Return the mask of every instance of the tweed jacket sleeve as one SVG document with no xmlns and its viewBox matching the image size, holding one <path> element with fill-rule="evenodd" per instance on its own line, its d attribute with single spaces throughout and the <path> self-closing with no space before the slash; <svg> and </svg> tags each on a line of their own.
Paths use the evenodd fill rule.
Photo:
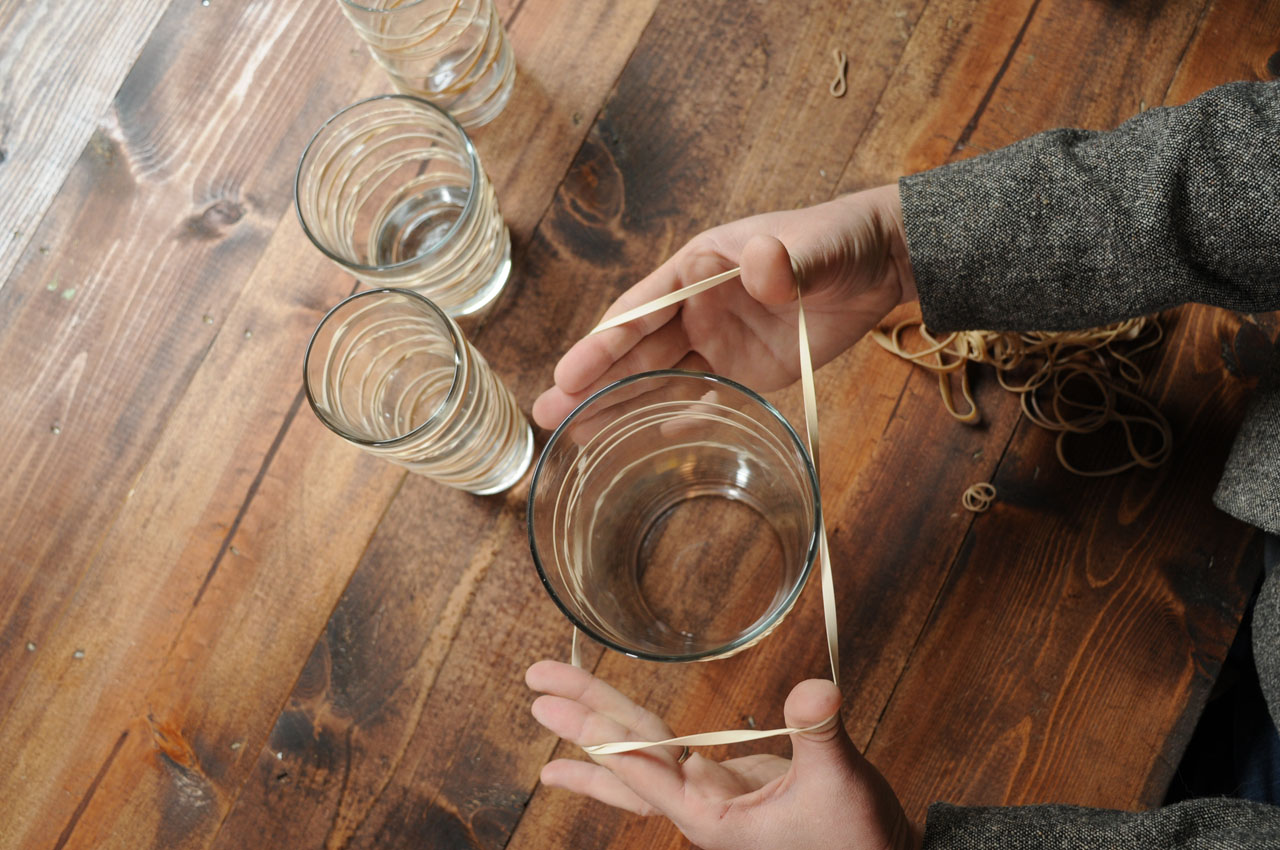
<svg viewBox="0 0 1280 850">
<path fill-rule="evenodd" d="M 1053 330 L 1089 327 L 1194 301 L 1251 313 L 1280 309 L 1280 82 L 1232 84 L 1216 88 L 1184 106 L 1149 110 L 1109 133 L 1064 129 L 1047 132 L 994 152 L 899 180 L 909 252 L 925 321 L 932 330 Z M 1149 848 L 1220 848 L 1224 850 L 1280 848 L 1280 808 L 1225 799 L 1198 800 L 1139 814 L 1064 806 L 963 808 L 937 803 L 928 811 L 925 850 Z M 1268 378 L 1261 383 L 1238 436 L 1215 499 L 1219 507 L 1252 524 L 1280 535 L 1280 348 Z M 1260 680 L 1273 718 L 1280 721 L 1280 576 L 1267 580 L 1253 620 Z"/>
<path fill-rule="evenodd" d="M 992 850 L 996 848 L 1051 850 L 1249 850 L 1280 847 L 1280 810 L 1268 805 L 1228 799 L 1189 801 L 1150 812 L 1134 813 L 1066 806 L 984 807 L 963 808 L 940 804 L 930 807 L 924 842 L 925 850 Z"/>
<path fill-rule="evenodd" d="M 1110 133 L 1059 128 L 997 151 L 902 179 L 899 184 L 910 255 L 926 324 L 933 330 L 1056 330 L 1089 327 L 1194 301 L 1251 313 L 1280 309 L 1280 82 L 1226 84 L 1181 107 L 1149 109 Z"/>
</svg>

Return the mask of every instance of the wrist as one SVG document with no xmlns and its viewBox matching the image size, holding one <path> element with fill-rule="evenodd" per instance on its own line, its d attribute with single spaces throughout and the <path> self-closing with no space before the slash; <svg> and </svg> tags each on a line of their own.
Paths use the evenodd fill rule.
<svg viewBox="0 0 1280 850">
<path fill-rule="evenodd" d="M 845 245 L 846 274 L 853 280 L 861 278 L 857 291 L 876 294 L 886 313 L 895 306 L 917 300 L 917 289 L 908 251 L 901 201 L 897 184 L 893 183 L 839 197 L 815 209 L 830 208 L 831 228 L 843 230 L 851 241 Z"/>
<path fill-rule="evenodd" d="M 896 181 L 876 189 L 879 213 L 889 247 L 890 274 L 894 277 L 899 291 L 899 304 L 918 300 L 918 294 L 908 249 L 900 195 Z"/>
</svg>

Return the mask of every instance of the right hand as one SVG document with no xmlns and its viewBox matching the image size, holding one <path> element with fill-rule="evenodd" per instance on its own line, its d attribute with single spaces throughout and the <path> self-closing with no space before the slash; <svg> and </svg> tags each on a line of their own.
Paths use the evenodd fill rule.
<svg viewBox="0 0 1280 850">
<path fill-rule="evenodd" d="M 555 386 L 541 394 L 532 409 L 536 423 L 552 429 L 579 403 L 601 387 L 632 374 L 655 369 L 679 368 L 714 372 L 764 392 L 787 386 L 799 377 L 794 261 L 804 282 L 804 304 L 815 369 L 835 357 L 859 339 L 898 304 L 915 299 L 915 286 L 907 253 L 897 186 L 892 184 L 799 210 L 762 214 L 715 227 L 695 237 L 655 271 L 620 296 L 605 314 L 606 318 L 736 266 L 742 266 L 741 281 L 731 281 L 677 305 L 575 343 L 554 369 Z"/>
<path fill-rule="evenodd" d="M 853 848 L 864 850 L 919 850 L 923 841 L 920 828 L 909 820 L 891 787 L 851 742 L 837 714 L 842 695 L 831 681 L 810 679 L 795 686 L 785 704 L 784 715 L 787 726 L 811 730 L 791 735 L 792 759 L 771 755 L 751 755 L 719 762 L 694 752 L 683 764 L 677 758 L 678 748 L 656 748 L 592 758 L 592 762 L 558 758 L 542 768 L 541 781 L 641 815 L 664 814 L 695 844 L 707 850 L 794 850 Z M 528 668 L 526 682 L 541 694 L 531 707 L 535 718 L 552 732 L 581 746 L 620 740 L 664 740 L 673 734 L 664 721 L 589 673 L 561 662 L 541 661 Z"/>
</svg>

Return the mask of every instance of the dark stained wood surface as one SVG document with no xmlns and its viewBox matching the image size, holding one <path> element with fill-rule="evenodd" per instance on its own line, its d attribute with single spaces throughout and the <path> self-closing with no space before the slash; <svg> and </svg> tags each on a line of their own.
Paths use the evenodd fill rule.
<svg viewBox="0 0 1280 850">
<path fill-rule="evenodd" d="M 523 530 L 527 480 L 503 496 L 475 498 L 401 472 L 341 443 L 307 411 L 299 384 L 301 349 L 320 315 L 355 286 L 307 243 L 290 208 L 292 171 L 306 138 L 333 110 L 387 86 L 333 2 L 237 4 L 215 0 L 48 9 L 0 6 L 0 485 L 0 847 L 681 847 L 674 829 L 537 785 L 539 766 L 571 751 L 533 723 L 521 674 L 537 658 L 567 656 L 567 626 L 536 581 Z M 1174 424 L 1177 446 L 1166 468 L 1094 482 L 1062 473 L 1050 442 L 985 375 L 977 379 L 985 425 L 967 429 L 943 415 L 933 379 L 862 343 L 818 374 L 824 422 L 824 502 L 837 566 L 847 727 L 919 817 L 929 802 L 1012 803 L 1060 800 L 1124 808 L 1158 804 L 1230 642 L 1255 575 L 1239 566 L 1253 534 L 1208 502 L 1273 321 L 1195 307 L 1171 315 L 1172 336 L 1149 361 L 1148 388 Z M 1053 0 L 749 3 L 525 0 L 500 3 L 520 68 L 512 104 L 475 138 L 512 230 L 516 263 L 509 295 L 470 335 L 526 408 L 549 381 L 554 361 L 620 291 L 701 229 L 750 212 L 808 204 L 1002 145 L 1052 125 L 1113 126 L 1144 107 L 1183 102 L 1220 81 L 1266 78 L 1280 43 L 1280 4 L 1229 0 L 1112 3 Z M 588 664 L 684 730 L 780 724 L 783 697 L 801 675 L 823 675 L 820 605 L 814 590 L 761 646 L 726 661 L 672 668 L 588 648 Z M 978 518 L 959 509 L 959 493 L 974 480 L 994 480 L 1002 496 Z M 833 46 L 850 55 L 849 96 L 829 96 Z M 798 422 L 794 391 L 776 400 Z"/>
</svg>

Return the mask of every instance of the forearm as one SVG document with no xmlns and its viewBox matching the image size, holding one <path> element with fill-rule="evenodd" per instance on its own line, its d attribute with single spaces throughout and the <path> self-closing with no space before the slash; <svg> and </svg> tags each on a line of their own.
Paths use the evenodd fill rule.
<svg viewBox="0 0 1280 850">
<path fill-rule="evenodd" d="M 1247 312 L 1280 309 L 1280 83 L 1239 83 L 1218 88 L 1181 107 L 1148 110 L 1111 133 L 1052 130 L 993 153 L 901 179 L 899 186 L 911 263 L 926 323 L 933 329 L 1065 329 L 1100 324 L 1189 302 L 1202 302 Z"/>
</svg>

